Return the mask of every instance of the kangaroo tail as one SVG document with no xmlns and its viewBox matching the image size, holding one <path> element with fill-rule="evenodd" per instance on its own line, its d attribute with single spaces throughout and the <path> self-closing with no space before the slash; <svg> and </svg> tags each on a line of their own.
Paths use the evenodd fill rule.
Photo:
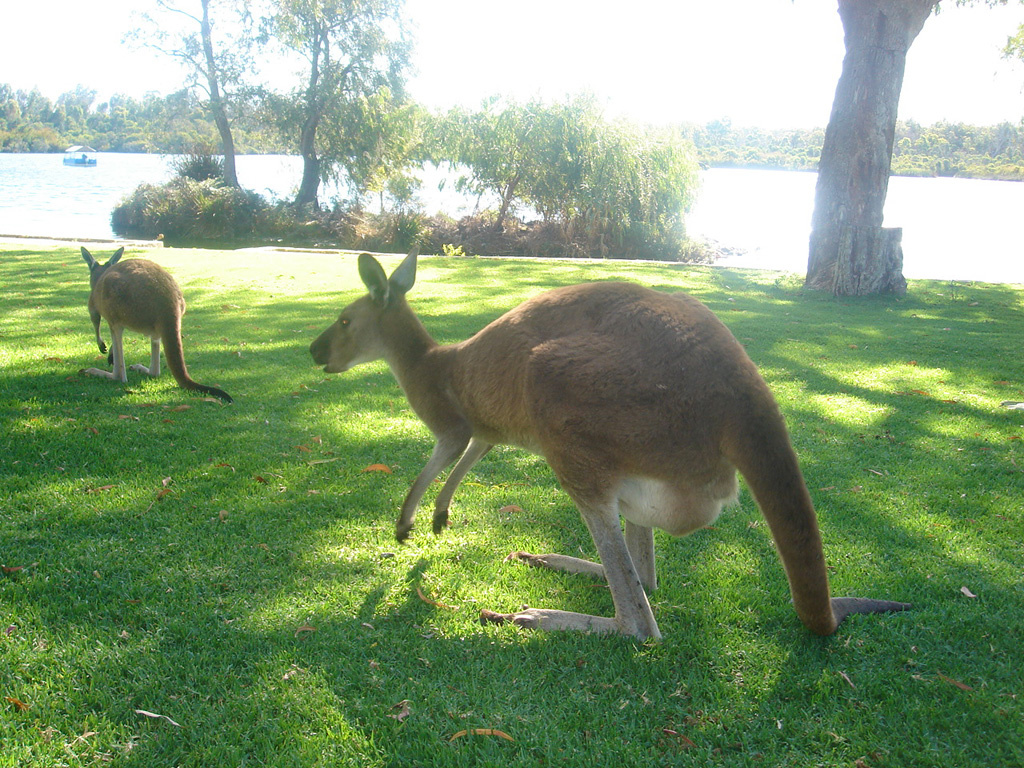
<svg viewBox="0 0 1024 768">
<path fill-rule="evenodd" d="M 185 364 L 180 332 L 180 325 L 163 334 L 162 341 L 168 366 L 177 384 L 184 389 L 204 393 L 218 398 L 227 403 L 233 402 L 233 398 L 222 389 L 197 383 L 190 377 Z"/>
<path fill-rule="evenodd" d="M 906 603 L 858 598 L 831 598 L 821 537 L 814 508 L 783 421 L 774 402 L 763 407 L 741 427 L 742 437 L 727 447 L 727 455 L 744 476 L 769 526 L 787 575 L 795 608 L 801 620 L 809 630 L 820 635 L 831 635 L 846 616 L 857 613 L 874 613 L 905 610 L 911 607 Z"/>
</svg>

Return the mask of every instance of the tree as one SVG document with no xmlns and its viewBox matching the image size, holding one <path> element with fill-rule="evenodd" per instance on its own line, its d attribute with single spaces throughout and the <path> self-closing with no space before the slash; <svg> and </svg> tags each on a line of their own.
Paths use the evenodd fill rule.
<svg viewBox="0 0 1024 768">
<path fill-rule="evenodd" d="M 323 153 L 317 136 L 325 119 L 342 115 L 362 98 L 371 99 L 384 88 L 401 98 L 410 51 L 401 14 L 403 0 L 277 0 L 271 26 L 277 41 L 287 50 L 305 60 L 305 86 L 290 99 L 299 123 L 299 152 L 303 160 L 303 174 L 295 201 L 296 205 L 316 205 L 320 182 L 331 175 L 334 158 Z"/>
<path fill-rule="evenodd" d="M 883 212 L 892 160 L 897 111 L 908 49 L 933 11 L 937 9 L 940 0 L 839 0 L 838 7 L 844 30 L 846 53 L 823 145 L 816 188 L 806 286 L 843 295 L 906 292 L 906 282 L 902 274 L 901 229 L 882 227 Z M 1006 0 L 984 0 L 991 6 Z M 971 0 L 957 0 L 960 5 Z"/>
<path fill-rule="evenodd" d="M 423 108 L 412 102 L 395 99 L 388 88 L 382 88 L 371 97 L 361 96 L 349 101 L 343 113 L 325 121 L 320 131 L 321 143 L 334 165 L 344 172 L 357 202 L 370 193 L 378 193 L 383 211 L 385 192 L 402 208 L 409 204 L 418 183 L 408 172 L 414 167 L 421 165 Z"/>
<path fill-rule="evenodd" d="M 675 130 L 659 131 L 627 122 L 606 120 L 593 97 L 584 95 L 549 105 L 537 99 L 525 104 L 491 99 L 477 113 L 456 109 L 435 118 L 431 132 L 433 160 L 468 172 L 468 178 L 459 179 L 460 189 L 480 194 L 488 192 L 496 196 L 499 204 L 493 228 L 500 232 L 513 207 L 518 203 L 535 209 L 559 236 L 566 248 L 597 256 L 613 254 L 626 257 L 677 258 L 681 247 L 683 212 L 689 208 L 696 184 L 697 166 L 691 141 Z"/>
<path fill-rule="evenodd" d="M 168 32 L 168 25 L 148 14 L 142 14 L 147 30 L 136 29 L 129 37 L 134 40 L 181 61 L 189 74 L 190 86 L 205 94 L 209 113 L 217 129 L 224 159 L 224 181 L 228 186 L 238 187 L 235 159 L 235 144 L 228 112 L 232 89 L 239 87 L 249 67 L 248 62 L 253 40 L 247 2 L 234 3 L 229 0 L 190 0 L 189 8 L 198 5 L 194 12 L 186 9 L 183 2 L 156 0 L 156 5 L 163 17 L 177 16 L 188 21 L 187 25 Z M 215 47 L 213 39 L 214 22 L 210 13 L 211 2 L 217 6 L 225 23 L 224 27 L 234 31 L 221 36 L 219 45 Z"/>
<path fill-rule="evenodd" d="M 469 112 L 461 108 L 454 108 L 434 121 L 435 160 L 448 163 L 452 169 L 468 169 L 470 176 L 457 179 L 457 189 L 480 196 L 489 191 L 498 197 L 498 211 L 493 225 L 496 230 L 501 230 L 508 214 L 522 198 L 524 180 L 536 175 L 540 145 L 534 126 L 543 107 L 538 101 L 525 105 L 493 97 L 484 102 L 480 110 Z"/>
</svg>

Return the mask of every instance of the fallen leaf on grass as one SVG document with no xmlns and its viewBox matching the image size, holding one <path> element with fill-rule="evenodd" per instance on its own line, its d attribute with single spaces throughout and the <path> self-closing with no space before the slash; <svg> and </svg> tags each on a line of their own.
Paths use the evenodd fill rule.
<svg viewBox="0 0 1024 768">
<path fill-rule="evenodd" d="M 294 447 L 301 452 L 310 452 L 311 450 L 308 446 L 304 445 L 298 445 Z"/>
<path fill-rule="evenodd" d="M 411 715 L 411 712 L 408 700 L 402 700 L 390 708 L 393 710 L 399 710 L 394 714 L 387 714 L 389 718 L 395 719 L 399 722 L 402 722 Z"/>
<path fill-rule="evenodd" d="M 488 728 L 476 728 L 474 729 L 462 730 L 452 735 L 449 740 L 451 742 L 468 735 L 483 736 L 495 736 L 509 741 L 514 742 L 513 738 L 501 730 Z"/>
<path fill-rule="evenodd" d="M 339 461 L 342 457 L 334 457 L 336 458 L 313 460 L 309 461 L 308 463 L 310 466 L 324 464 Z"/>
<path fill-rule="evenodd" d="M 662 731 L 665 735 L 671 736 L 678 739 L 685 748 L 695 748 L 697 745 L 692 740 L 672 729 L 667 728 L 663 728 Z"/>
<path fill-rule="evenodd" d="M 507 505 L 499 509 L 499 513 L 520 513 L 524 511 L 520 506 L 512 504 L 513 505 Z"/>
<path fill-rule="evenodd" d="M 22 701 L 14 697 L 8 697 L 10 696 L 4 698 L 8 703 L 12 704 L 18 711 L 24 711 L 28 709 L 29 705 Z"/>
<path fill-rule="evenodd" d="M 164 497 L 173 492 L 169 487 L 172 480 L 169 476 L 162 479 L 161 483 L 163 487 L 157 493 L 154 499 L 146 509 L 147 514 L 152 509 L 154 505 Z"/>
<path fill-rule="evenodd" d="M 363 469 L 362 472 L 381 472 L 389 474 L 393 474 L 391 468 L 386 465 L 382 464 L 371 464 Z"/>
<path fill-rule="evenodd" d="M 961 690 L 966 691 L 973 691 L 973 688 L 961 682 L 946 676 L 941 673 L 936 672 L 937 676 L 943 681 L 955 686 Z"/>
<path fill-rule="evenodd" d="M 458 606 L 448 605 L 434 600 L 427 597 L 417 585 L 416 592 L 418 596 L 423 602 L 441 608 L 454 610 L 458 610 Z"/>
<path fill-rule="evenodd" d="M 970 589 L 966 586 L 962 586 L 960 590 L 962 594 L 969 598 L 976 598 L 977 596 L 976 594 L 972 593 Z"/>
<path fill-rule="evenodd" d="M 164 406 L 165 409 L 174 412 L 182 412 L 187 410 L 191 408 L 192 406 L 188 404 L 181 404 L 176 406 Z"/>
<path fill-rule="evenodd" d="M 856 687 L 847 673 L 843 671 L 839 671 L 839 675 L 849 684 L 851 688 L 856 689 Z"/>
<path fill-rule="evenodd" d="M 227 463 L 221 462 L 214 465 L 217 468 L 227 468 L 234 472 L 236 471 L 234 467 Z"/>
<path fill-rule="evenodd" d="M 34 567 L 38 565 L 38 560 L 28 565 L 18 566 L 0 566 L 3 573 L 15 573 L 20 572 L 25 569 Z"/>
<path fill-rule="evenodd" d="M 85 491 L 87 493 L 95 493 L 100 492 L 107 491 L 115 487 L 113 484 L 92 488 L 86 488 Z"/>
<path fill-rule="evenodd" d="M 152 719 L 157 719 L 162 720 L 176 727 L 181 728 L 181 725 L 169 717 L 148 711 L 139 709 L 135 709 L 134 712 L 139 715 Z"/>
<path fill-rule="evenodd" d="M 311 634 L 316 632 L 317 628 L 307 624 L 305 624 L 295 629 L 295 637 L 305 634 Z"/>
</svg>

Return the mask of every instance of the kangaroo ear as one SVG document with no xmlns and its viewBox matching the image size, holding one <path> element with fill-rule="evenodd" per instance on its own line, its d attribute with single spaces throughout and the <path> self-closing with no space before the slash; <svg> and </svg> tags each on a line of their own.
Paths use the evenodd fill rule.
<svg viewBox="0 0 1024 768">
<path fill-rule="evenodd" d="M 123 256 L 124 252 L 124 246 L 115 251 L 115 252 L 107 262 L 107 266 L 110 266 L 114 264 Z"/>
<path fill-rule="evenodd" d="M 404 295 L 412 288 L 415 282 L 417 263 L 418 248 L 414 248 L 397 268 L 393 272 L 388 282 L 394 293 L 398 295 Z"/>
<path fill-rule="evenodd" d="M 81 254 L 83 259 L 87 264 L 91 270 L 96 263 L 95 259 L 92 255 L 85 247 L 81 247 Z"/>
<path fill-rule="evenodd" d="M 360 276 L 369 293 L 372 300 L 377 304 L 383 306 L 388 302 L 389 286 L 386 274 L 377 260 L 369 254 L 363 253 L 358 256 L 358 268 Z"/>
</svg>

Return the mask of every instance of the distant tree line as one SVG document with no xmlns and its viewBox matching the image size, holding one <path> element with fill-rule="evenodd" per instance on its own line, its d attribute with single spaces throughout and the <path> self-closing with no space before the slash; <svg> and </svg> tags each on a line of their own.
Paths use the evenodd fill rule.
<svg viewBox="0 0 1024 768">
<path fill-rule="evenodd" d="M 897 121 L 891 174 L 903 176 L 940 176 L 1024 181 L 1024 124 L 1003 123 L 993 126 L 976 126 L 959 123 L 940 122 L 927 127 L 913 121 Z M 702 165 L 709 167 L 736 167 L 816 171 L 824 139 L 824 130 L 820 128 L 801 130 L 771 130 L 733 126 L 727 119 L 700 125 L 684 125 L 681 132 L 693 142 Z"/>
<path fill-rule="evenodd" d="M 82 86 L 51 100 L 36 90 L 22 91 L 0 83 L 0 152 L 58 152 L 73 144 L 88 144 L 100 151 L 186 154 L 203 147 L 216 147 L 219 139 L 203 103 L 187 88 L 167 96 L 151 94 L 139 99 L 116 95 L 103 102 L 96 102 L 97 92 Z M 892 173 L 903 176 L 944 176 L 1024 181 L 1024 125 L 1005 122 L 991 127 L 942 122 L 925 127 L 914 121 L 897 121 Z M 679 136 L 692 142 L 700 163 L 706 167 L 735 167 L 816 171 L 824 136 L 823 128 L 770 130 L 732 125 L 729 120 L 717 120 L 702 125 L 684 124 L 678 128 Z M 294 153 L 294 149 L 255 99 L 237 101 L 232 123 L 240 153 Z M 457 125 L 468 113 L 451 112 L 447 115 L 454 123 L 449 132 L 467 129 L 469 124 Z M 356 159 L 366 162 L 366 152 L 354 152 Z M 480 113 L 495 110 L 493 102 Z M 380 179 L 369 186 L 387 186 Z"/>
<path fill-rule="evenodd" d="M 215 147 L 218 142 L 217 134 L 204 106 L 191 90 L 185 89 L 166 96 L 150 94 L 140 99 L 115 94 L 107 101 L 97 102 L 97 91 L 82 86 L 61 95 L 54 101 L 37 91 L 16 90 L 7 84 L 0 84 L 0 152 L 45 153 L 62 151 L 72 145 L 89 145 L 100 151 L 180 154 L 190 152 L 199 147 Z M 242 104 L 237 116 L 238 139 L 243 151 L 249 153 L 286 153 L 285 142 L 270 130 L 258 115 L 255 103 Z"/>
</svg>

